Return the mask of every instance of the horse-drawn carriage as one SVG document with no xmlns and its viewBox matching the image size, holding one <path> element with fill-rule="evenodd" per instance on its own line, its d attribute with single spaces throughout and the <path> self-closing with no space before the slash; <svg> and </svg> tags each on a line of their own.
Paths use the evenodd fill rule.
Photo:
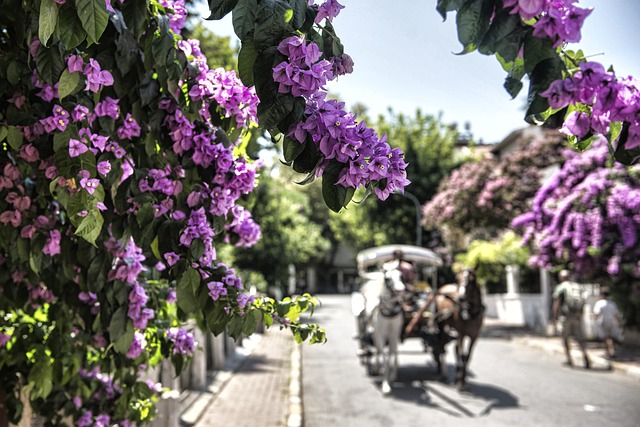
<svg viewBox="0 0 640 427">
<path fill-rule="evenodd" d="M 429 249 L 408 245 L 388 245 L 368 249 L 358 253 L 356 258 L 361 282 L 359 291 L 352 293 L 352 310 L 357 326 L 358 353 L 362 363 L 366 365 L 370 374 L 382 374 L 382 390 L 386 395 L 391 389 L 391 384 L 395 378 L 398 364 L 398 346 L 402 338 L 418 338 L 422 340 L 426 352 L 431 347 L 440 374 L 444 377 L 442 359 L 445 344 L 451 339 L 448 331 L 455 330 L 457 337 L 457 371 L 456 382 L 462 389 L 465 385 L 466 367 L 473 344 L 482 324 L 483 308 L 479 289 L 472 273 L 466 270 L 457 283 L 437 288 L 437 272 L 442 263 L 441 258 Z M 401 263 L 409 263 L 414 269 L 415 275 L 410 284 L 402 280 Z M 468 350 L 463 352 L 463 339 L 467 335 L 470 339 Z"/>
</svg>

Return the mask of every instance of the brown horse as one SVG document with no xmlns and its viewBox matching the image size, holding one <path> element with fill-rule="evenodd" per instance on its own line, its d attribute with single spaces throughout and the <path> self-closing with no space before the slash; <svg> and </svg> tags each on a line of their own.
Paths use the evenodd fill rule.
<svg viewBox="0 0 640 427">
<path fill-rule="evenodd" d="M 433 349 L 439 372 L 441 378 L 448 379 L 444 373 L 444 366 L 442 358 L 445 353 L 445 346 L 448 341 L 448 328 L 457 331 L 456 344 L 456 384 L 459 390 L 466 390 L 466 381 L 467 369 L 473 348 L 482 326 L 484 314 L 484 307 L 480 289 L 473 271 L 466 269 L 460 275 L 459 284 L 448 284 L 439 288 L 435 297 L 436 303 L 435 317 L 438 325 L 438 336 L 437 343 Z M 469 339 L 465 350 L 465 337 Z"/>
</svg>

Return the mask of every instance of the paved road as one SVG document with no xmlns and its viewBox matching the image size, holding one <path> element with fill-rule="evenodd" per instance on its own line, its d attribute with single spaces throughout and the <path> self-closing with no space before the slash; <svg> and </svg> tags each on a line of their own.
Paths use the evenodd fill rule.
<svg viewBox="0 0 640 427">
<path fill-rule="evenodd" d="M 398 426 L 405 427 L 430 425 L 447 426 L 602 426 L 637 426 L 640 415 L 639 395 L 640 385 L 637 379 L 603 369 L 568 369 L 561 366 L 562 357 L 529 347 L 487 328 L 487 335 L 479 340 L 470 365 L 469 392 L 459 393 L 453 386 L 437 381 L 431 356 L 424 353 L 417 339 L 409 339 L 401 347 L 399 377 L 390 396 L 382 397 L 377 378 L 369 377 L 355 355 L 356 344 L 352 337 L 355 331 L 355 322 L 351 315 L 349 295 L 321 295 L 322 304 L 313 317 L 327 329 L 329 342 L 322 346 L 303 346 L 303 390 L 305 427 L 324 427 L 334 425 L 350 427 L 381 427 Z M 448 354 L 448 364 L 453 374 L 453 355 Z"/>
</svg>

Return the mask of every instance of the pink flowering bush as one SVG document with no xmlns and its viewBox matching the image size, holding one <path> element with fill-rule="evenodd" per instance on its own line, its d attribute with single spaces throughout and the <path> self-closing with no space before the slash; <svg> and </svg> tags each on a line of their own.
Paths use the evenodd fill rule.
<svg viewBox="0 0 640 427">
<path fill-rule="evenodd" d="M 479 233 L 483 234 L 483 238 L 494 237 L 509 227 L 513 218 L 529 210 L 530 203 L 540 186 L 540 182 L 545 168 L 555 164 L 561 164 L 564 160 L 563 152 L 566 151 L 564 138 L 557 131 L 547 130 L 542 133 L 542 137 L 532 139 L 528 138 L 519 141 L 521 148 L 499 159 L 490 158 L 466 163 L 453 171 L 449 177 L 442 181 L 439 191 L 423 208 L 423 217 L 426 225 L 432 227 L 447 227 L 471 235 Z"/>
</svg>

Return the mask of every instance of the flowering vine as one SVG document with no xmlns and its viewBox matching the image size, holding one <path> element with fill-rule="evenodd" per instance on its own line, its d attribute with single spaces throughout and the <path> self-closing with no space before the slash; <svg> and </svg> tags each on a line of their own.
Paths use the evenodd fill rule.
<svg viewBox="0 0 640 427">
<path fill-rule="evenodd" d="M 580 42 L 582 26 L 593 10 L 580 7 L 578 0 L 485 0 L 475 1 L 439 0 L 436 8 L 445 19 L 448 11 L 456 11 L 458 35 L 466 53 L 476 50 L 483 54 L 495 55 L 508 75 L 503 86 L 514 98 L 523 88 L 522 79 L 527 75 L 529 82 L 525 120 L 532 124 L 540 124 L 561 129 L 575 146 L 582 150 L 603 135 L 609 142 L 614 158 L 625 164 L 632 164 L 640 155 L 640 147 L 637 100 L 640 86 L 632 76 L 620 77 L 597 62 L 587 59 L 582 51 L 568 49 L 568 44 Z"/>
<path fill-rule="evenodd" d="M 256 125 L 259 102 L 254 89 L 243 85 L 235 72 L 209 68 L 196 40 L 185 40 L 179 35 L 187 15 L 182 0 L 132 1 L 79 0 L 75 2 L 43 0 L 36 4 L 9 0 L 0 19 L 0 281 L 0 395 L 0 419 L 17 423 L 21 416 L 21 392 L 27 387 L 29 404 L 52 425 L 66 424 L 70 416 L 76 425 L 133 425 L 151 421 L 162 386 L 145 380 L 146 369 L 170 358 L 178 374 L 199 344 L 185 321 L 195 316 L 206 329 L 217 334 L 226 330 L 232 337 L 253 333 L 259 320 L 268 325 L 275 321 L 289 327 L 298 341 L 324 342 L 324 331 L 318 325 L 299 324 L 300 313 L 313 308 L 317 301 L 309 295 L 282 302 L 247 294 L 234 269 L 219 260 L 216 249 L 220 244 L 254 245 L 260 237 L 259 228 L 241 202 L 255 187 L 260 165 L 243 157 L 243 145 Z"/>
</svg>

